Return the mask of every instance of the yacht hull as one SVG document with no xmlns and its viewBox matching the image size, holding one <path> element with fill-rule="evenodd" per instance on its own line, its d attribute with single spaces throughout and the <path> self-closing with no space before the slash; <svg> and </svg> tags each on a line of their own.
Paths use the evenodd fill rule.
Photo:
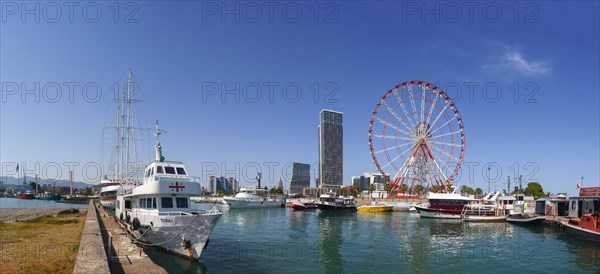
<svg viewBox="0 0 600 274">
<path fill-rule="evenodd" d="M 417 211 L 422 218 L 430 218 L 451 219 L 461 219 L 461 215 L 460 212 L 455 212 L 447 211 L 439 209 L 432 209 L 424 207 L 418 206 L 414 206 Z"/>
<path fill-rule="evenodd" d="M 323 211 L 357 211 L 357 208 L 354 206 L 338 206 L 326 204 L 317 204 L 318 208 Z"/>
<path fill-rule="evenodd" d="M 179 216 L 153 216 L 153 226 L 140 226 L 133 234 L 141 245 L 150 245 L 159 247 L 169 252 L 190 260 L 199 260 L 208 243 L 209 236 L 214 227 L 223 213 L 215 214 L 199 214 Z"/>
<path fill-rule="evenodd" d="M 282 207 L 283 205 L 281 201 L 260 201 L 250 200 L 252 201 L 242 199 L 230 198 L 223 198 L 225 203 L 229 206 L 230 209 L 234 209 L 255 208 L 269 208 Z"/>
<path fill-rule="evenodd" d="M 518 214 L 516 215 L 511 215 L 507 218 L 507 222 L 518 224 L 531 225 L 541 225 L 542 221 L 545 220 L 545 216 L 523 216 Z"/>
<path fill-rule="evenodd" d="M 600 232 L 598 232 L 586 229 L 573 225 L 569 223 L 565 223 L 566 231 L 566 233 L 577 238 L 589 241 L 598 242 L 600 243 Z"/>
</svg>

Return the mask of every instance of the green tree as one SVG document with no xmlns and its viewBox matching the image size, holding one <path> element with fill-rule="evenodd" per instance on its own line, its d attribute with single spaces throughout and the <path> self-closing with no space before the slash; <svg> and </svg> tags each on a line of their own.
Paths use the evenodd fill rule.
<svg viewBox="0 0 600 274">
<path fill-rule="evenodd" d="M 35 191 L 36 190 L 36 186 L 37 184 L 35 182 L 31 181 L 28 185 Z"/>
<path fill-rule="evenodd" d="M 481 195 L 483 194 L 483 190 L 482 189 L 478 187 L 478 188 L 475 189 L 474 194 L 477 195 Z"/>
<path fill-rule="evenodd" d="M 372 192 L 376 190 L 375 184 L 370 184 L 367 189 L 369 194 L 369 197 L 371 197 Z"/>
<path fill-rule="evenodd" d="M 524 194 L 529 196 L 538 197 L 544 197 L 545 195 L 545 193 L 542 186 L 539 183 L 535 182 L 529 182 L 527 186 L 525 190 L 524 189 Z"/>
<path fill-rule="evenodd" d="M 274 195 L 278 195 L 283 194 L 283 190 L 280 188 L 276 187 L 273 187 L 269 190 L 269 194 Z"/>
<path fill-rule="evenodd" d="M 418 184 L 414 186 L 414 191 L 418 194 L 420 195 L 423 191 L 424 189 L 423 185 L 419 184 Z"/>
<path fill-rule="evenodd" d="M 352 194 L 354 197 L 358 197 L 358 196 L 361 191 L 360 189 L 360 185 L 358 183 L 354 183 L 352 186 L 351 190 Z"/>
<path fill-rule="evenodd" d="M 429 190 L 429 192 L 437 193 L 440 192 L 440 187 L 437 185 L 432 185 Z"/>
<path fill-rule="evenodd" d="M 345 187 L 343 187 L 339 189 L 339 194 L 342 196 L 346 196 L 347 194 L 347 188 Z"/>
<path fill-rule="evenodd" d="M 462 185 L 460 188 L 461 195 L 462 194 L 471 195 L 475 194 L 475 190 L 472 188 L 466 185 Z"/>
<path fill-rule="evenodd" d="M 449 182 L 445 187 L 446 194 L 447 193 L 451 193 L 453 191 L 453 187 Z"/>
<path fill-rule="evenodd" d="M 384 186 L 384 191 L 388 192 L 391 191 L 392 187 L 390 183 L 388 182 L 389 183 L 385 183 Z"/>
<path fill-rule="evenodd" d="M 400 188 L 400 189 L 402 193 L 406 193 L 408 189 L 408 186 L 406 184 L 402 184 Z"/>
</svg>

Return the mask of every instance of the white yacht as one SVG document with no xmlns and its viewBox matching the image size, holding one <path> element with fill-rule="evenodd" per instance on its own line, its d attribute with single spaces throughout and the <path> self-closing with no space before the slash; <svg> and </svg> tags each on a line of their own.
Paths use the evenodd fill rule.
<svg viewBox="0 0 600 274">
<path fill-rule="evenodd" d="M 231 208 L 255 208 L 278 207 L 283 207 L 285 203 L 284 199 L 281 197 L 268 197 L 268 190 L 254 187 L 249 188 L 241 188 L 239 193 L 232 197 L 223 197 L 224 202 Z"/>
<path fill-rule="evenodd" d="M 209 236 L 222 214 L 216 207 L 206 211 L 196 211 L 191 208 L 190 197 L 198 195 L 201 190 L 198 178 L 189 176 L 183 162 L 165 161 L 162 152 L 160 142 L 155 145 L 155 160 L 146 167 L 143 182 L 139 184 L 123 184 L 117 195 L 116 215 L 127 227 L 133 235 L 133 241 L 141 245 L 158 246 L 183 257 L 194 260 L 199 259 L 208 241 Z M 160 135 L 157 122 L 156 137 Z"/>
<path fill-rule="evenodd" d="M 241 188 L 239 192 L 233 197 L 223 197 L 223 202 L 228 205 L 230 209 L 240 208 L 238 209 L 247 208 L 257 208 L 280 207 L 285 207 L 285 200 L 283 196 L 279 196 L 269 197 L 267 189 L 261 188 L 261 173 L 258 173 L 256 178 L 258 182 L 257 187 Z"/>
</svg>

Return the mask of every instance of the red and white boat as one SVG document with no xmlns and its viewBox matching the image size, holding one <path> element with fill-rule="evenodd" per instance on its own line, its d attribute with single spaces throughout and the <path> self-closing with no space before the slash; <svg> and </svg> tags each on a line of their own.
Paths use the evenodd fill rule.
<svg viewBox="0 0 600 274">
<path fill-rule="evenodd" d="M 429 205 L 416 205 L 414 206 L 420 215 L 420 217 L 429 218 L 460 219 L 463 207 L 475 199 L 467 197 L 454 193 L 429 193 L 428 195 Z"/>
<path fill-rule="evenodd" d="M 294 202 L 291 207 L 295 210 L 303 210 L 316 209 L 318 208 L 314 201 L 297 201 L 299 202 Z"/>
<path fill-rule="evenodd" d="M 573 218 L 563 224 L 566 226 L 566 230 L 567 234 L 568 234 L 581 239 L 597 242 L 600 242 L 600 221 L 598 215 L 586 214 L 579 218 Z"/>
<path fill-rule="evenodd" d="M 26 199 L 31 200 L 29 199 L 34 199 L 34 193 L 31 191 L 25 191 L 27 192 L 23 192 L 17 195 L 16 198 L 21 199 Z"/>
</svg>

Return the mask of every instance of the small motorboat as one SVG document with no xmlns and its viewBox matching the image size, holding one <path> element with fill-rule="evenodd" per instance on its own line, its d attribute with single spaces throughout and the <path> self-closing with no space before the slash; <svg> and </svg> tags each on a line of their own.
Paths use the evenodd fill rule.
<svg viewBox="0 0 600 274">
<path fill-rule="evenodd" d="M 294 202 L 291 207 L 295 210 L 306 210 L 317 209 L 318 207 L 314 202 L 310 201 L 311 202 L 307 202 L 297 201 L 299 202 Z"/>
<path fill-rule="evenodd" d="M 566 227 L 566 233 L 580 239 L 596 242 L 600 242 L 600 223 L 598 219 L 598 215 L 586 214 L 579 218 L 572 218 L 567 222 L 563 223 Z"/>
<path fill-rule="evenodd" d="M 357 208 L 358 212 L 369 213 L 373 213 L 388 212 L 393 211 L 393 206 L 389 205 L 362 205 L 364 206 L 360 206 Z"/>
</svg>

